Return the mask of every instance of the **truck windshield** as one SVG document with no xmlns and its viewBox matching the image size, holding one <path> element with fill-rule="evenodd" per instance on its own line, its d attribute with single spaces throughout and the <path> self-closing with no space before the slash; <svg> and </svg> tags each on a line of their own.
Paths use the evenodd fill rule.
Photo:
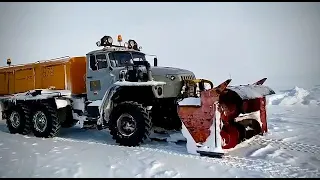
<svg viewBox="0 0 320 180">
<path fill-rule="evenodd" d="M 145 54 L 138 52 L 133 52 L 123 51 L 119 52 L 119 51 L 117 52 L 111 52 L 108 54 L 112 67 L 122 67 L 131 62 L 132 63 L 133 63 L 132 61 L 146 61 Z"/>
</svg>

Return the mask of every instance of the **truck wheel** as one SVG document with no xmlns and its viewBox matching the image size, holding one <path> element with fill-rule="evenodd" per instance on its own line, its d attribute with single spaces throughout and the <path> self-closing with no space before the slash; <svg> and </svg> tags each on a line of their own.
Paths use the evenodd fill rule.
<svg viewBox="0 0 320 180">
<path fill-rule="evenodd" d="M 139 104 L 135 102 L 124 102 L 117 105 L 112 111 L 110 115 L 109 121 L 109 125 L 110 133 L 117 143 L 121 145 L 128 146 L 137 146 L 141 143 L 150 135 L 151 125 L 151 121 L 149 117 L 146 109 Z"/>
<path fill-rule="evenodd" d="M 33 132 L 36 137 L 43 137 L 48 138 L 56 136 L 59 131 L 61 126 L 59 121 L 56 109 L 49 104 L 47 103 L 42 103 L 42 107 L 41 105 L 35 112 L 32 117 L 33 127 Z"/>
<path fill-rule="evenodd" d="M 7 118 L 6 122 L 10 133 L 14 134 L 17 133 L 25 135 L 30 133 L 31 132 L 31 128 L 30 111 L 28 107 L 26 105 L 22 104 L 17 104 L 17 105 L 13 107 L 9 110 L 7 114 Z"/>
</svg>

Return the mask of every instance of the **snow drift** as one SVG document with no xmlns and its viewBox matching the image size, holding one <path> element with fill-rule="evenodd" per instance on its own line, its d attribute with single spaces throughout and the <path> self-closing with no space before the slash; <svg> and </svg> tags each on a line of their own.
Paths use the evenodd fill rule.
<svg viewBox="0 0 320 180">
<path fill-rule="evenodd" d="M 284 106 L 301 105 L 320 105 L 320 85 L 318 85 L 309 90 L 309 91 L 302 88 L 296 86 L 293 88 L 289 90 L 281 91 L 278 93 L 269 97 L 267 100 L 269 105 L 280 105 Z"/>
</svg>

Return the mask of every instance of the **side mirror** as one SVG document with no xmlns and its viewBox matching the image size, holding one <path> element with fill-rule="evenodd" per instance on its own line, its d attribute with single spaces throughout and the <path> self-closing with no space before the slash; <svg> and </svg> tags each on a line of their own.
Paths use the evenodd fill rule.
<svg viewBox="0 0 320 180">
<path fill-rule="evenodd" d="M 157 66 L 158 62 L 156 56 L 154 59 L 154 66 Z"/>
</svg>

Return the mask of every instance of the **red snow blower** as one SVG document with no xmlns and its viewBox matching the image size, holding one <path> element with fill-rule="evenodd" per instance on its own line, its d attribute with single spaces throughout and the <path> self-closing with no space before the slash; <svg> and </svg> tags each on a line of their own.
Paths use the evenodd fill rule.
<svg viewBox="0 0 320 180">
<path fill-rule="evenodd" d="M 184 135 L 187 139 L 188 143 L 193 142 L 194 150 L 187 149 L 201 155 L 221 155 L 224 153 L 223 149 L 231 149 L 243 141 L 257 135 L 267 132 L 266 107 L 266 100 L 265 96 L 276 93 L 268 87 L 263 85 L 267 78 L 264 78 L 253 84 L 236 86 L 228 86 L 232 79 L 227 80 L 215 88 L 211 81 L 203 79 L 189 80 L 185 80 L 184 83 L 183 93 L 184 99 L 179 103 L 178 114 L 183 124 L 183 128 L 185 128 Z M 210 88 L 205 88 L 206 84 L 210 84 Z M 188 134 L 192 138 L 187 138 Z"/>
</svg>

